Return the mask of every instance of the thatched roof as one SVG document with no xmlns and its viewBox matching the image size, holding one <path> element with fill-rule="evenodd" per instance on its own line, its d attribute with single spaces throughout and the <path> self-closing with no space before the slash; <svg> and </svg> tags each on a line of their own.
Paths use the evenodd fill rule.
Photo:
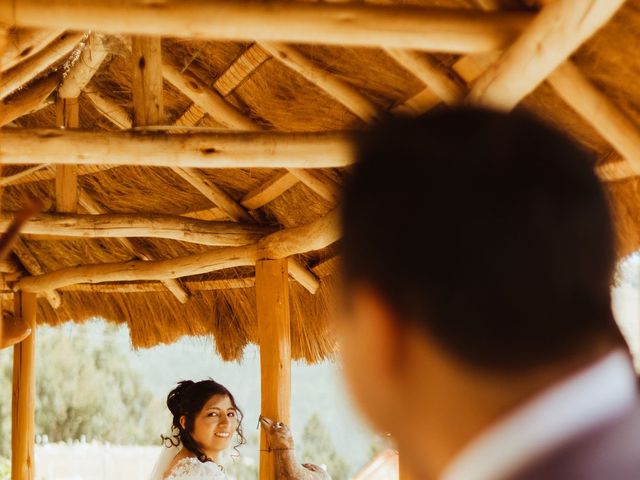
<svg viewBox="0 0 640 480">
<path fill-rule="evenodd" d="M 166 31 L 162 40 L 164 125 L 174 126 L 166 136 L 201 134 L 217 129 L 293 132 L 355 131 L 387 114 L 418 114 L 442 104 L 460 102 L 474 81 L 495 58 L 495 54 L 425 53 L 389 48 L 341 46 L 332 41 L 300 44 L 180 38 L 180 31 Z M 348 167 L 307 170 L 272 168 L 204 168 L 197 171 L 145 165 L 124 165 L 127 156 L 112 165 L 108 154 L 101 165 L 78 165 L 79 213 L 130 214 L 130 224 L 156 213 L 212 221 L 241 222 L 241 238 L 222 245 L 242 245 L 276 230 L 309 224 L 329 214 L 339 202 L 339 187 Z M 620 257 L 637 249 L 640 242 L 640 200 L 636 175 L 640 152 L 638 125 L 640 121 L 640 62 L 636 61 L 640 45 L 640 0 L 631 0 L 565 63 L 518 105 L 557 126 L 594 154 L 599 172 L 608 187 L 617 222 Z M 55 106 L 58 89 L 75 89 L 71 78 L 80 77 L 79 128 L 90 131 L 116 132 L 131 128 L 134 111 L 132 44 L 129 35 L 46 30 L 19 26 L 11 29 L 0 88 L 0 122 L 8 134 L 0 138 L 0 163 L 11 163 L 17 156 L 7 146 L 10 133 L 19 129 L 52 128 L 61 122 Z M 184 335 L 214 335 L 218 352 L 226 359 L 238 359 L 246 345 L 257 340 L 253 266 L 245 265 L 184 277 L 176 281 L 141 280 L 66 285 L 39 298 L 40 321 L 55 325 L 70 320 L 81 322 L 96 316 L 128 325 L 134 347 L 146 347 L 174 341 Z M 80 265 L 184 257 L 222 247 L 163 234 L 133 238 L 67 238 L 59 230 L 36 230 L 36 223 L 16 247 L 14 261 L 20 272 L 37 275 Z M 333 353 L 334 344 L 328 323 L 338 246 L 334 244 L 295 257 L 299 267 L 308 269 L 320 280 L 318 289 L 291 279 L 292 356 L 315 362 Z M 27 159 L 4 167 L 3 212 L 17 211 L 28 194 L 44 200 L 49 213 L 56 212 L 55 166 L 32 167 Z M 518 1 L 415 0 L 417 7 L 468 9 L 495 6 L 524 14 L 507 21 L 516 28 L 525 27 L 538 10 Z M 24 1 L 10 15 L 20 23 L 20 6 Z M 72 154 L 82 163 L 84 154 Z M 47 142 L 51 134 L 37 136 Z M 111 136 L 95 141 L 106 144 Z"/>
</svg>

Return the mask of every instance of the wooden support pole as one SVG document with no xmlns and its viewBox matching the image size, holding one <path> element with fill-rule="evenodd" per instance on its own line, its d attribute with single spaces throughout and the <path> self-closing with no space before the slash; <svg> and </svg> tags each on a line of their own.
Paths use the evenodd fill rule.
<svg viewBox="0 0 640 480">
<path fill-rule="evenodd" d="M 143 37 L 133 36 L 132 41 L 132 48 L 133 78 L 132 82 L 134 111 L 134 126 L 164 125 L 163 92 L 162 61 L 161 54 L 161 37 Z"/>
<path fill-rule="evenodd" d="M 56 196 L 56 211 L 63 213 L 77 213 L 78 195 L 77 170 L 77 165 L 56 165 L 56 176 L 55 180 Z M 56 118 L 57 126 L 64 129 L 71 128 L 79 128 L 79 105 L 78 98 L 66 98 L 58 97 L 56 104 Z"/>
<path fill-rule="evenodd" d="M 14 347 L 13 380 L 12 415 L 12 480 L 34 480 L 35 476 L 34 454 L 35 432 L 35 350 L 37 298 L 35 293 L 15 293 L 15 302 L 14 313 L 16 317 L 21 316 L 31 329 L 31 335 Z"/>
<path fill-rule="evenodd" d="M 283 0 L 238 2 L 233 0 L 163 0 L 161 9 L 155 3 L 126 0 L 115 2 L 111 0 L 14 0 L 0 3 L 0 20 L 11 24 L 52 28 L 61 27 L 80 30 L 90 29 L 107 33 L 121 33 L 145 35 L 163 35 L 174 31 L 182 37 L 208 38 L 238 40 L 277 41 L 293 43 L 324 43 L 351 46 L 383 45 L 392 47 L 467 53 L 505 48 L 529 22 L 533 14 L 518 12 L 480 13 L 472 9 L 426 8 L 403 5 L 383 5 L 367 3 L 289 2 Z M 225 21 L 211 22 L 212 17 Z"/>
<path fill-rule="evenodd" d="M 259 260 L 256 265 L 256 281 L 255 285 L 260 346 L 261 384 L 261 413 L 268 418 L 290 424 L 291 382 L 291 349 L 290 326 L 290 310 L 287 259 L 278 260 Z M 264 430 L 261 431 L 260 471 L 259 480 L 279 480 L 276 476 L 274 453 L 269 451 L 269 447 Z"/>
<path fill-rule="evenodd" d="M 526 96 L 530 93 L 579 47 L 609 20 L 626 0 L 594 0 L 587 2 L 583 0 L 556 0 L 543 8 L 531 24 L 506 52 L 477 80 L 468 97 L 468 102 L 504 110 L 511 110 Z"/>
</svg>

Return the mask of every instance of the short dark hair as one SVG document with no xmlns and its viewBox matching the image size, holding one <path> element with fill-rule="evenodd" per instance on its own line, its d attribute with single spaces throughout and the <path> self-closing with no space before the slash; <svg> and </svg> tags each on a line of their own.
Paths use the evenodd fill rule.
<svg viewBox="0 0 640 480">
<path fill-rule="evenodd" d="M 611 311 L 610 291 L 616 258 L 612 220 L 604 190 L 594 171 L 592 157 L 559 132 L 523 113 L 506 114 L 470 108 L 440 110 L 417 118 L 392 118 L 359 135 L 356 142 L 356 164 L 346 184 L 343 201 L 343 265 L 347 286 L 363 281 L 375 287 L 402 319 L 417 323 L 458 359 L 479 367 L 505 371 L 527 368 L 562 360 L 605 338 L 616 342 L 621 338 Z"/>
</svg>

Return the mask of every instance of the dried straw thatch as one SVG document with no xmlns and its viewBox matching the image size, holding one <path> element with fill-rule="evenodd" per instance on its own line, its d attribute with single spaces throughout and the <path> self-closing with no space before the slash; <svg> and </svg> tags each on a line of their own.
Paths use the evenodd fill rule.
<svg viewBox="0 0 640 480">
<path fill-rule="evenodd" d="M 296 46 L 297 51 L 313 65 L 344 85 L 358 97 L 351 102 L 328 92 L 321 82 L 296 72 L 284 61 L 273 57 L 273 44 L 167 38 L 161 40 L 164 61 L 225 99 L 256 129 L 302 132 L 360 129 L 375 117 L 394 112 L 415 114 L 441 104 L 435 88 L 426 89 L 423 80 L 393 59 L 392 52 L 374 48 L 308 44 Z M 254 268 L 249 266 L 179 279 L 191 297 L 183 304 L 159 282 L 129 282 L 125 290 L 117 284 L 68 286 L 59 291 L 63 304 L 55 310 L 45 296 L 39 299 L 40 321 L 55 325 L 70 320 L 79 322 L 97 316 L 128 325 L 134 347 L 145 347 L 171 342 L 184 335 L 214 335 L 218 352 L 225 359 L 239 359 L 246 344 L 258 341 L 255 309 Z M 134 166 L 84 166 L 78 168 L 78 188 L 102 211 L 111 213 L 184 215 L 207 220 L 230 220 L 228 214 L 172 169 Z M 609 139 L 605 139 L 591 121 L 576 113 L 549 83 L 543 83 L 519 105 L 567 132 L 594 155 L 609 190 L 619 233 L 619 255 L 625 256 L 640 246 L 640 183 L 633 174 L 610 173 L 601 166 L 612 162 L 616 173 L 623 161 Z M 629 0 L 613 19 L 571 57 L 584 76 L 636 124 L 640 124 L 640 62 L 635 60 L 640 49 L 640 0 Z M 212 247 L 174 240 L 140 237 L 125 245 L 117 239 L 71 239 L 25 234 L 16 261 L 31 275 L 83 264 L 125 261 L 136 257 L 131 250 L 148 252 L 156 260 L 203 252 Z M 104 35 L 99 39 L 108 54 L 80 97 L 79 127 L 89 130 L 117 130 L 129 127 L 133 112 L 131 42 L 128 36 Z M 291 280 L 292 350 L 295 358 L 317 361 L 333 353 L 333 341 L 328 323 L 330 305 L 335 302 L 333 273 L 337 248 L 333 246 L 297 258 L 320 278 L 320 288 L 315 295 Z M 262 224 L 291 228 L 311 222 L 330 212 L 337 202 L 335 190 L 346 172 L 343 168 L 320 170 L 321 186 L 294 179 L 281 195 L 250 211 L 253 218 Z M 228 119 L 207 113 L 164 75 L 164 108 L 167 125 L 218 128 L 234 127 Z M 43 199 L 49 211 L 55 211 L 54 172 L 48 167 L 13 180 L 3 189 L 2 206 L 4 211 L 18 210 L 27 194 Z M 238 202 L 252 191 L 286 171 L 274 169 L 203 169 L 204 176 Z M 75 61 L 81 61 L 82 46 L 53 60 L 52 65 L 26 77 L 20 89 L 5 96 L 4 105 L 9 105 L 44 85 L 50 76 L 63 77 Z M 466 69 L 461 54 L 420 54 L 443 78 L 452 91 L 465 92 L 474 75 Z M 55 127 L 57 121 L 53 87 L 28 113 L 13 119 L 7 128 Z M 416 0 L 402 3 L 428 7 L 459 8 L 495 7 L 536 11 L 535 2 L 472 0 Z M 17 28 L 10 31 L 10 42 L 33 36 L 35 31 Z M 3 177 L 11 177 L 27 169 L 23 166 L 4 166 Z M 60 41 L 55 32 L 40 32 L 40 43 Z M 4 72 L 8 73 L 36 57 L 37 53 Z"/>
</svg>

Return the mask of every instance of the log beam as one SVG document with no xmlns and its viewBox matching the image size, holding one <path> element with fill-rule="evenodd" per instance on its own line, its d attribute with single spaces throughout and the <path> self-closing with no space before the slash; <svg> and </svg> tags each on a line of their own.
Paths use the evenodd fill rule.
<svg viewBox="0 0 640 480">
<path fill-rule="evenodd" d="M 558 0 L 544 7 L 531 24 L 505 53 L 477 80 L 468 97 L 470 103 L 476 104 L 498 109 L 511 110 L 541 83 L 583 43 L 607 22 L 623 4 L 625 0 L 594 0 L 587 2 L 583 0 Z"/>
<path fill-rule="evenodd" d="M 353 162 L 350 134 L 346 132 L 290 133 L 280 132 L 233 132 L 219 131 L 208 133 L 175 134 L 134 132 L 95 132 L 48 129 L 0 129 L 0 163 L 27 165 L 46 163 L 90 165 L 126 165 L 204 168 L 335 168 L 348 166 Z"/>
<path fill-rule="evenodd" d="M 100 67 L 107 56 L 108 52 L 101 37 L 95 33 L 90 33 L 78 58 L 66 74 L 62 83 L 58 91 L 58 96 L 65 99 L 74 98 L 78 98 Z"/>
<path fill-rule="evenodd" d="M 258 259 L 281 259 L 323 248 L 337 241 L 340 236 L 338 211 L 336 210 L 307 225 L 282 230 L 271 234 L 256 243 L 238 247 L 223 247 L 202 253 L 158 261 L 133 261 L 79 266 L 66 268 L 39 276 L 21 278 L 15 285 L 16 290 L 39 291 L 61 288 L 79 283 L 97 283 L 119 281 L 160 280 L 202 274 L 234 267 L 255 265 Z"/>
<path fill-rule="evenodd" d="M 323 43 L 350 46 L 383 46 L 464 53 L 501 49 L 507 46 L 528 23 L 532 17 L 531 13 L 512 12 L 481 13 L 471 10 L 425 8 L 400 5 L 382 5 L 359 3 L 294 3 L 278 0 L 267 3 L 255 1 L 239 3 L 231 0 L 165 0 L 159 9 L 156 4 L 129 0 L 114 3 L 110 0 L 52 0 L 45 2 L 34 0 L 15 0 L 0 4 L 0 20 L 10 24 L 48 28 L 62 27 L 79 30 L 89 29 L 109 33 L 123 33 L 143 35 L 163 35 L 169 32 L 180 32 L 181 37 L 239 40 L 275 41 L 295 43 Z M 211 18 L 222 18 L 224 22 L 211 22 Z"/>
<path fill-rule="evenodd" d="M 121 129 L 130 129 L 133 123 L 127 111 L 115 102 L 110 99 L 99 92 L 90 88 L 85 90 L 84 94 L 91 102 L 97 111 L 110 121 L 116 126 Z"/>
<path fill-rule="evenodd" d="M 21 87 L 67 55 L 72 51 L 83 38 L 83 34 L 79 33 L 64 33 L 44 49 L 24 62 L 17 65 L 4 73 L 0 79 L 0 98 L 4 98 Z"/>
<path fill-rule="evenodd" d="M 22 229 L 22 234 L 43 235 L 77 238 L 105 238 L 138 237 L 161 238 L 212 246 L 236 246 L 254 243 L 267 234 L 273 232 L 274 228 L 250 224 L 243 224 L 232 222 L 215 222 L 199 220 L 181 216 L 160 214 L 144 215 L 116 214 L 76 215 L 54 214 L 42 214 L 29 220 Z M 11 213 L 0 213 L 0 230 L 7 228 L 13 217 Z"/>
<path fill-rule="evenodd" d="M 154 261 L 155 257 L 152 253 L 143 248 L 133 243 L 130 239 L 124 238 L 117 238 L 118 242 L 133 256 L 147 262 Z M 167 289 L 177 298 L 180 303 L 186 303 L 189 298 L 189 293 L 182 286 L 178 280 L 171 278 L 160 279 Z M 97 215 L 105 213 L 104 209 L 88 195 L 81 190 L 79 201 L 80 205 L 91 215 Z"/>
<path fill-rule="evenodd" d="M 294 175 L 288 171 L 276 174 L 266 182 L 247 193 L 240 202 L 242 206 L 249 210 L 254 210 L 267 204 L 298 183 L 299 179 Z"/>
<path fill-rule="evenodd" d="M 35 380 L 35 359 L 36 323 L 37 297 L 34 293 L 22 292 L 15 294 L 15 301 L 14 314 L 16 318 L 21 317 L 31 330 L 31 334 L 20 343 L 14 346 L 13 376 L 12 419 L 12 480 L 35 480 L 34 454 L 35 434 L 35 405 L 36 401 Z"/>
<path fill-rule="evenodd" d="M 43 275 L 45 272 L 37 259 L 28 247 L 19 236 L 15 241 L 13 246 L 13 250 L 15 254 L 24 268 L 30 275 L 35 276 Z M 44 289 L 42 292 L 53 309 L 58 309 L 62 303 L 62 299 L 59 293 L 52 289 Z"/>
<path fill-rule="evenodd" d="M 64 29 L 50 30 L 35 29 L 23 30 L 14 29 L 8 33 L 6 47 L 3 53 L 0 51 L 0 72 L 7 70 L 31 57 L 39 52 L 57 38 L 64 33 Z"/>
<path fill-rule="evenodd" d="M 38 80 L 31 85 L 0 101 L 0 127 L 4 126 L 21 117 L 41 109 L 52 103 L 50 99 L 51 95 L 60 83 L 60 76 L 56 71 L 49 75 Z"/>
<path fill-rule="evenodd" d="M 260 348 L 261 382 L 261 414 L 273 420 L 290 424 L 291 382 L 291 341 L 290 308 L 287 261 L 283 260 L 259 260 L 256 265 L 256 301 Z M 265 431 L 261 428 L 260 467 L 259 480 L 278 480 L 275 461 L 276 453 L 270 450 Z"/>
</svg>

